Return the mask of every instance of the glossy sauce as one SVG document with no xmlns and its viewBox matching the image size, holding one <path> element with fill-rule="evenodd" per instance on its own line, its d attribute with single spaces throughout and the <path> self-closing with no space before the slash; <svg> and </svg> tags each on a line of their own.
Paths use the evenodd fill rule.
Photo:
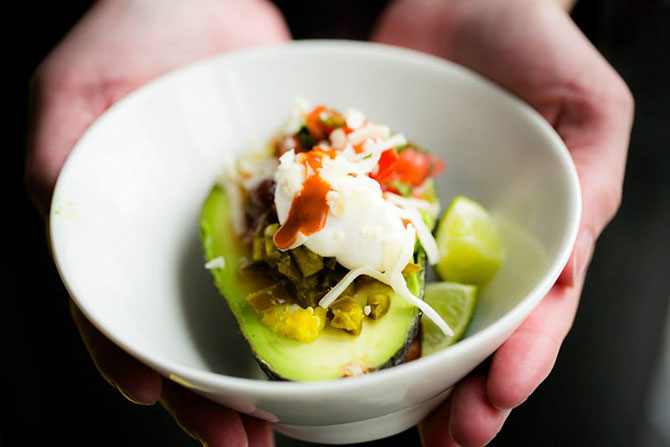
<svg viewBox="0 0 670 447">
<path fill-rule="evenodd" d="M 326 197 L 327 193 L 332 190 L 331 186 L 320 176 L 318 170 L 322 165 L 322 158 L 327 156 L 333 159 L 336 155 L 335 151 L 323 151 L 315 149 L 299 155 L 308 171 L 308 177 L 303 183 L 301 191 L 294 197 L 286 220 L 274 235 L 273 240 L 276 247 L 281 250 L 288 249 L 296 240 L 299 232 L 306 236 L 313 234 L 323 229 L 326 223 L 329 208 Z"/>
</svg>

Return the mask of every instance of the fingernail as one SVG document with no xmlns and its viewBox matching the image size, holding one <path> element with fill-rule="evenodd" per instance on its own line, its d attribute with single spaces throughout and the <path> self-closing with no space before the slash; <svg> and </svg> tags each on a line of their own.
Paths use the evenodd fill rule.
<svg viewBox="0 0 670 447">
<path fill-rule="evenodd" d="M 423 447 L 427 447 L 425 442 L 422 428 L 421 424 L 418 424 L 417 426 L 418 436 L 419 434 L 420 445 Z"/>
<path fill-rule="evenodd" d="M 154 404 L 154 402 L 144 402 L 140 400 L 124 389 L 120 386 L 114 381 L 108 378 L 106 378 L 109 383 L 124 397 L 129 401 L 137 405 L 150 406 Z"/>
<path fill-rule="evenodd" d="M 577 242 L 577 247 L 575 253 L 576 258 L 574 263 L 574 267 L 576 275 L 572 276 L 576 279 L 583 277 L 586 273 L 587 268 L 590 263 L 595 239 L 590 231 L 585 231 L 581 233 Z"/>
<path fill-rule="evenodd" d="M 576 284 L 579 272 L 578 271 L 579 257 L 578 253 L 578 249 L 577 248 L 573 254 L 572 267 L 572 269 L 569 287 L 573 288 Z"/>
<path fill-rule="evenodd" d="M 113 383 L 114 386 L 121 395 L 131 402 L 135 404 L 141 405 L 142 403 L 128 392 L 122 388 L 117 384 Z"/>
</svg>

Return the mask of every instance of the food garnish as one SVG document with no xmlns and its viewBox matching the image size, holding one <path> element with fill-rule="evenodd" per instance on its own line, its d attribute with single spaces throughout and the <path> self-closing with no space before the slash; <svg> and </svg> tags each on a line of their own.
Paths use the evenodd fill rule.
<svg viewBox="0 0 670 447">
<path fill-rule="evenodd" d="M 432 232 L 440 211 L 432 178 L 444 170 L 444 163 L 426 150 L 385 126 L 366 118 L 362 112 L 353 109 L 343 112 L 321 105 L 312 108 L 303 101 L 296 101 L 286 124 L 263 150 L 248 152 L 227 167 L 202 209 L 201 232 L 209 269 L 235 315 L 260 364 L 271 377 L 293 380 L 317 380 L 354 375 L 402 363 L 417 332 L 421 313 L 446 337 L 455 335 L 441 315 L 423 299 L 426 266 L 440 263 L 440 250 Z"/>
</svg>

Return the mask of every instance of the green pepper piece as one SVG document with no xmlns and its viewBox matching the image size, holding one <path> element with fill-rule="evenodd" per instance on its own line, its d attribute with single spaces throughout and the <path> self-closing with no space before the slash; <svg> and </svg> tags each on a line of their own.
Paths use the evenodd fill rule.
<svg viewBox="0 0 670 447">
<path fill-rule="evenodd" d="M 287 290 L 287 285 L 285 281 L 281 281 L 271 286 L 267 287 L 251 293 L 247 296 L 247 300 L 251 305 L 256 312 L 263 312 L 275 306 L 289 302 L 290 296 Z"/>
<path fill-rule="evenodd" d="M 253 240 L 252 249 L 252 261 L 262 261 L 265 257 L 265 241 L 263 237 L 259 236 L 254 236 Z"/>
<path fill-rule="evenodd" d="M 291 256 L 297 265 L 304 277 L 309 277 L 320 271 L 324 268 L 323 259 L 322 257 L 303 246 L 299 246 L 294 249 L 290 250 Z"/>
<path fill-rule="evenodd" d="M 388 295 L 384 294 L 374 294 L 368 296 L 367 300 L 367 304 L 370 308 L 370 312 L 368 316 L 372 319 L 377 320 L 384 316 L 388 311 L 390 307 L 390 299 Z"/>
<path fill-rule="evenodd" d="M 269 256 L 273 253 L 278 251 L 273 241 L 273 237 L 279 226 L 277 223 L 273 223 L 266 226 L 263 232 L 264 239 L 265 251 L 266 255 Z"/>
<path fill-rule="evenodd" d="M 284 275 L 288 278 L 293 282 L 299 282 L 303 279 L 299 269 L 289 254 L 285 252 L 280 254 L 280 257 L 277 266 L 278 271 Z"/>
<path fill-rule="evenodd" d="M 335 328 L 342 329 L 355 336 L 360 334 L 362 327 L 362 323 L 365 316 L 361 307 L 356 299 L 350 296 L 342 295 L 330 307 L 333 317 L 330 321 L 330 325 Z"/>
</svg>

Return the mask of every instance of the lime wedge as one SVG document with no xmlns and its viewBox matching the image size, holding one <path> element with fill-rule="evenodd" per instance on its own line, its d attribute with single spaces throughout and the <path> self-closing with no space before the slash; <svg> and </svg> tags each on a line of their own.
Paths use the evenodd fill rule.
<svg viewBox="0 0 670 447">
<path fill-rule="evenodd" d="M 495 274 L 503 261 L 504 255 L 494 222 L 487 210 L 480 204 L 464 196 L 457 196 L 442 217 L 437 228 L 436 236 L 440 257 L 436 270 L 442 280 L 469 284 L 482 285 L 489 281 Z"/>
<path fill-rule="evenodd" d="M 446 336 L 437 325 L 424 316 L 421 320 L 422 330 L 421 356 L 426 356 L 441 350 L 453 344 L 461 338 L 471 320 L 475 308 L 477 287 L 453 282 L 435 282 L 426 285 L 424 300 L 441 316 L 454 332 L 454 336 Z"/>
</svg>

